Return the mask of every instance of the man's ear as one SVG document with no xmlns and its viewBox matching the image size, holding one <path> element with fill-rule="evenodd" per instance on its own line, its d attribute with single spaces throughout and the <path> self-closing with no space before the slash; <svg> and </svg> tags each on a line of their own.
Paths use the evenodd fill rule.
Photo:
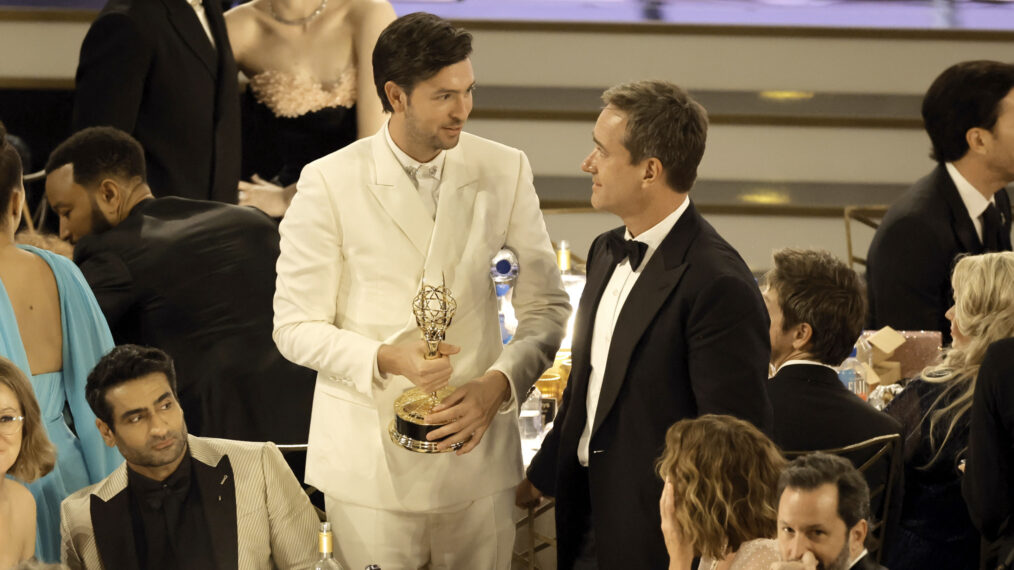
<svg viewBox="0 0 1014 570">
<path fill-rule="evenodd" d="M 974 127 L 966 131 L 966 140 L 970 152 L 981 154 L 987 151 L 988 139 L 993 135 L 988 130 L 980 127 Z"/>
<path fill-rule="evenodd" d="M 395 112 L 404 112 L 408 102 L 408 95 L 404 89 L 392 81 L 387 81 L 384 85 L 384 91 L 392 107 Z"/>
<path fill-rule="evenodd" d="M 120 204 L 125 197 L 123 187 L 115 180 L 107 177 L 100 182 L 95 195 L 96 201 L 102 211 L 111 214 L 118 211 Z"/>
<path fill-rule="evenodd" d="M 813 330 L 809 323 L 803 322 L 794 326 L 792 347 L 800 351 L 812 342 Z"/>
<path fill-rule="evenodd" d="M 654 183 L 660 180 L 664 174 L 661 162 L 656 158 L 652 157 L 645 160 L 645 165 L 642 179 L 642 183 L 646 185 Z"/>
<path fill-rule="evenodd" d="M 100 419 L 96 417 L 95 423 L 104 441 L 108 447 L 116 447 L 116 442 L 114 434 L 110 426 Z"/>
<path fill-rule="evenodd" d="M 850 529 L 848 538 L 849 542 L 849 546 L 850 558 L 853 559 L 861 553 L 865 547 L 865 541 L 868 531 L 868 521 L 864 519 L 858 522 Z"/>
</svg>

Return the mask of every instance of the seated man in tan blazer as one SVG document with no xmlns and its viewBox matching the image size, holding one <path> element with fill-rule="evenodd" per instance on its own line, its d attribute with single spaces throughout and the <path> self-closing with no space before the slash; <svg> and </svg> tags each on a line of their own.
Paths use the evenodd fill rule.
<svg viewBox="0 0 1014 570">
<path fill-rule="evenodd" d="M 318 520 L 315 511 L 275 445 L 188 436 L 183 414 L 177 401 L 175 372 L 171 357 L 157 349 L 124 344 L 102 358 L 88 377 L 85 396 L 96 416 L 96 423 L 107 445 L 117 447 L 126 460 L 111 476 L 66 498 L 61 511 L 62 561 L 73 569 L 306 569 L 315 561 Z"/>
</svg>

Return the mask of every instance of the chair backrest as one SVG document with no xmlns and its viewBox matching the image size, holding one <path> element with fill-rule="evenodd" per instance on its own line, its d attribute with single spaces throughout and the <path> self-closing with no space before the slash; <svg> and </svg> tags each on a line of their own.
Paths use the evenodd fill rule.
<svg viewBox="0 0 1014 570">
<path fill-rule="evenodd" d="M 853 247 L 852 230 L 851 221 L 855 221 L 874 229 L 878 228 L 881 220 L 886 213 L 888 206 L 846 206 L 844 209 L 844 219 L 848 262 L 850 266 L 856 263 L 866 266 L 866 258 L 855 255 Z"/>
<path fill-rule="evenodd" d="M 818 450 L 822 452 L 839 456 L 849 460 L 864 477 L 870 488 L 870 508 L 871 516 L 868 545 L 870 553 L 876 561 L 880 562 L 883 551 L 883 546 L 896 526 L 900 511 L 902 466 L 903 456 L 901 447 L 902 439 L 899 434 L 890 434 L 875 437 L 861 442 L 838 448 Z M 784 451 L 785 457 L 790 460 L 816 451 Z"/>
</svg>

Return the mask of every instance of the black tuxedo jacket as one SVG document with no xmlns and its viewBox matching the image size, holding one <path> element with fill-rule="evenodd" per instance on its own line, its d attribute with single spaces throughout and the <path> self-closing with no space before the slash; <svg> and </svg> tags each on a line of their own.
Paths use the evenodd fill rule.
<svg viewBox="0 0 1014 570">
<path fill-rule="evenodd" d="M 655 472 L 655 462 L 664 449 L 664 432 L 676 421 L 708 413 L 737 415 L 767 431 L 771 423 L 771 411 L 765 388 L 769 350 L 768 317 L 757 284 L 737 252 L 696 212 L 692 202 L 643 269 L 621 310 L 612 337 L 589 447 L 589 463 L 586 476 L 577 459 L 578 441 L 587 421 L 586 406 L 593 324 L 599 300 L 616 264 L 608 250 L 605 233 L 594 240 L 587 263 L 587 282 L 579 305 L 573 345 L 573 368 L 554 427 L 530 465 L 528 476 L 537 489 L 556 498 L 558 568 L 571 568 L 590 507 L 599 565 L 604 570 L 666 568 L 668 559 L 660 527 L 658 503 L 663 483 Z M 612 231 L 622 237 L 623 227 Z"/>
<path fill-rule="evenodd" d="M 82 45 L 76 77 L 74 131 L 90 126 L 111 125 L 132 134 L 145 149 L 148 180 L 157 196 L 178 196 L 235 203 L 240 172 L 240 124 L 237 70 L 226 32 L 220 2 L 203 2 L 216 47 L 212 46 L 192 7 L 184 0 L 110 0 L 90 27 Z"/>
<path fill-rule="evenodd" d="M 850 570 L 887 570 L 885 567 L 877 563 L 870 554 L 864 556 L 853 565 Z"/>
<path fill-rule="evenodd" d="M 1014 338 L 999 341 L 990 346 L 979 370 L 971 413 L 968 456 L 962 488 L 971 519 L 983 536 L 982 569 L 996 568 L 1014 554 Z"/>
<path fill-rule="evenodd" d="M 143 201 L 117 226 L 101 234 L 86 236 L 75 247 L 75 260 L 95 294 L 117 344 L 130 343 L 158 347 L 169 353 L 175 360 L 181 402 L 191 433 L 201 436 L 282 443 L 306 443 L 316 373 L 283 359 L 272 340 L 273 299 L 276 261 L 279 251 L 279 236 L 275 222 L 253 208 L 171 197 Z"/>
<path fill-rule="evenodd" d="M 983 247 L 958 191 L 944 166 L 940 165 L 928 175 L 921 179 L 890 207 L 875 235 L 868 252 L 867 275 L 869 306 L 869 328 L 878 329 L 888 325 L 899 330 L 930 330 L 942 332 L 945 345 L 950 343 L 950 326 L 944 315 L 953 303 L 950 275 L 957 256 L 964 253 L 978 254 L 983 252 Z M 996 192 L 995 201 L 1003 219 L 1005 236 L 1004 250 L 1011 250 L 1011 201 L 1006 189 Z"/>
<path fill-rule="evenodd" d="M 801 452 L 834 449 L 861 442 L 878 436 L 902 433 L 902 426 L 896 419 L 875 409 L 850 391 L 842 384 L 834 370 L 815 364 L 796 364 L 782 367 L 768 382 L 768 392 L 774 413 L 774 442 L 785 451 Z M 891 517 L 886 524 L 884 537 L 889 541 L 901 515 L 904 484 L 901 476 L 903 452 L 899 449 L 894 460 L 899 474 L 891 491 Z M 890 464 L 885 460 L 870 467 L 864 475 L 872 491 L 886 484 Z M 847 457 L 857 468 L 865 462 L 877 451 L 873 449 Z M 871 512 L 879 517 L 883 504 L 884 493 L 872 500 Z"/>
</svg>

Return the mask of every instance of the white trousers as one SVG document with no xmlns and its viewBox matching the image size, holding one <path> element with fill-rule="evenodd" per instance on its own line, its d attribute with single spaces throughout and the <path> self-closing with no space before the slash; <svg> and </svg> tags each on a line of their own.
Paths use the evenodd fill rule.
<svg viewBox="0 0 1014 570">
<path fill-rule="evenodd" d="M 363 570 L 368 564 L 378 564 L 382 570 L 510 570 L 515 535 L 515 525 L 513 520 L 514 488 L 435 512 L 420 513 L 384 510 L 352 504 L 325 496 L 326 512 L 334 533 L 335 557 L 346 570 Z"/>
</svg>

